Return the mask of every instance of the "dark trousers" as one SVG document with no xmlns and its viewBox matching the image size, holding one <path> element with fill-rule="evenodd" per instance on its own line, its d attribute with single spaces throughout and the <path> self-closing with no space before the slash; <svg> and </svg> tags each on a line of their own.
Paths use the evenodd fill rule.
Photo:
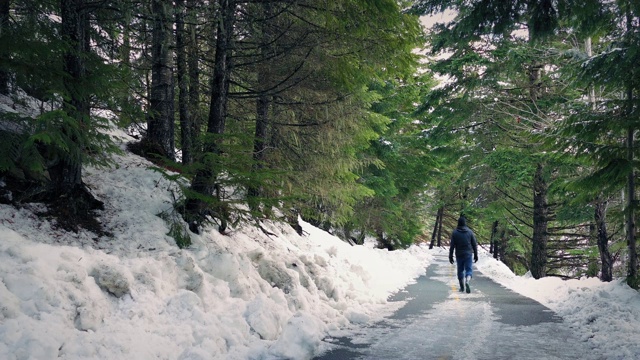
<svg viewBox="0 0 640 360">
<path fill-rule="evenodd" d="M 467 256 L 456 256 L 457 266 L 457 275 L 461 285 L 463 283 L 465 276 L 472 276 L 472 266 L 473 262 L 471 253 Z"/>
</svg>

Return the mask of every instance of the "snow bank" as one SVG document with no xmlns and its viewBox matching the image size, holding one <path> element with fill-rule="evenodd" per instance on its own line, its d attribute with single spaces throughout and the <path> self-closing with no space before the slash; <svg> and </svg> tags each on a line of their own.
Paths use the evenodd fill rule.
<svg viewBox="0 0 640 360">
<path fill-rule="evenodd" d="M 607 283 L 595 278 L 587 278 L 565 281 L 555 277 L 548 277 L 537 280 L 530 276 L 516 276 L 502 263 L 492 258 L 487 252 L 481 254 L 477 267 L 484 274 L 509 289 L 536 300 L 562 316 L 565 322 L 575 329 L 577 334 L 600 353 L 606 354 L 607 359 L 639 359 L 640 352 L 640 293 L 630 288 L 620 279 Z"/>
<path fill-rule="evenodd" d="M 386 304 L 388 296 L 423 274 L 431 256 L 419 246 L 403 251 L 390 252 L 361 246 L 351 246 L 304 222 L 305 236 L 298 236 L 289 226 L 272 223 L 262 224 L 274 237 L 249 226 L 233 229 L 229 236 L 210 231 L 200 236 L 192 234 L 193 246 L 181 251 L 167 234 L 168 225 L 156 215 L 171 208 L 172 194 L 177 189 L 158 173 L 149 169 L 151 163 L 132 155 L 116 156 L 117 167 L 110 169 L 87 169 L 85 180 L 96 196 L 105 202 L 106 208 L 101 214 L 101 221 L 113 236 L 99 238 L 90 232 L 66 233 L 34 215 L 43 205 L 31 205 L 19 210 L 0 204 L 0 358 L 5 359 L 143 359 L 262 359 L 275 358 L 308 359 L 322 349 L 322 339 L 328 331 L 378 319 L 390 310 Z"/>
</svg>

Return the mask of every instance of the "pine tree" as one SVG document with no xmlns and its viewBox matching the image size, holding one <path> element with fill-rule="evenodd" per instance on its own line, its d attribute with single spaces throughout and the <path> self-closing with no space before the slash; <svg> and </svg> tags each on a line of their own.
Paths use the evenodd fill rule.
<svg viewBox="0 0 640 360">
<path fill-rule="evenodd" d="M 173 23 L 168 4 L 160 0 L 151 0 L 151 10 L 153 18 L 153 40 L 151 49 L 152 53 L 151 83 L 149 97 L 149 108 L 147 116 L 147 130 L 144 140 L 147 153 L 156 155 L 170 160 L 174 160 L 174 89 L 172 60 L 172 34 L 171 27 Z"/>
<path fill-rule="evenodd" d="M 178 0 L 175 2 L 176 50 L 176 67 L 179 95 L 178 102 L 181 140 L 180 143 L 181 147 L 182 163 L 187 165 L 192 163 L 193 149 L 193 138 L 194 122 L 191 113 L 192 109 L 189 102 L 189 76 L 187 60 L 189 35 L 186 30 L 185 22 L 186 10 L 184 0 Z"/>
<path fill-rule="evenodd" d="M 372 110 L 392 120 L 380 131 L 381 137 L 373 141 L 370 148 L 364 153 L 367 157 L 377 160 L 359 173 L 362 182 L 374 192 L 373 197 L 364 199 L 356 205 L 352 222 L 354 227 L 368 234 L 378 234 L 379 246 L 392 250 L 410 245 L 423 231 L 425 203 L 423 194 L 433 177 L 439 159 L 427 150 L 429 143 L 422 133 L 422 122 L 416 120 L 416 105 L 430 89 L 432 82 L 431 75 L 417 75 L 411 75 L 395 81 L 389 80 L 377 86 L 373 83 L 370 88 L 379 93 L 380 99 L 372 105 Z"/>
<path fill-rule="evenodd" d="M 598 89 L 598 94 L 594 90 L 593 102 L 586 104 L 579 102 L 574 103 L 574 110 L 561 125 L 556 133 L 558 137 L 557 146 L 565 151 L 570 147 L 572 152 L 577 156 L 584 157 L 592 170 L 587 176 L 582 176 L 578 184 L 583 191 L 588 191 L 594 199 L 602 198 L 606 199 L 625 188 L 625 214 L 624 218 L 627 247 L 627 283 L 634 288 L 638 287 L 638 270 L 635 231 L 636 166 L 635 133 L 638 126 L 638 118 L 636 114 L 636 102 L 638 83 L 634 65 L 637 61 L 638 38 L 636 33 L 639 10 L 632 2 L 626 1 L 611 3 L 600 1 L 591 1 L 588 8 L 581 8 L 584 14 L 589 9 L 599 26 L 588 26 L 583 29 L 584 36 L 593 36 L 603 39 L 594 50 L 594 54 L 590 56 L 576 51 L 573 55 L 576 61 L 573 75 L 576 83 L 590 89 Z M 606 247 L 601 247 L 602 267 L 610 262 Z M 584 23 L 591 25 L 587 19 L 581 17 Z"/>
<path fill-rule="evenodd" d="M 32 117 L 2 116 L 12 131 L 2 132 L 2 138 L 0 170 L 16 193 L 12 200 L 16 203 L 35 201 L 48 202 L 51 215 L 58 217 L 58 225 L 76 231 L 79 222 L 98 232 L 100 227 L 91 217 L 91 211 L 103 205 L 93 197 L 82 181 L 82 169 L 85 164 L 107 165 L 109 155 L 117 149 L 109 137 L 102 132 L 107 126 L 106 120 L 90 112 L 93 107 L 111 103 L 110 91 L 118 86 L 117 75 L 113 68 L 101 58 L 108 36 L 92 27 L 102 25 L 97 14 L 104 10 L 100 4 L 94 4 L 81 0 L 70 0 L 55 3 L 36 1 L 16 4 L 13 11 L 12 37 L 8 43 L 3 42 L 3 51 L 8 50 L 11 54 L 11 60 L 6 64 L 16 89 L 21 88 L 29 95 L 41 100 L 43 105 L 39 114 Z"/>
<path fill-rule="evenodd" d="M 375 96 L 365 88 L 371 79 L 392 76 L 415 63 L 411 50 L 418 34 L 417 19 L 402 16 L 394 2 L 386 1 L 368 9 L 365 3 L 337 2 L 320 6 L 287 1 L 271 1 L 258 3 L 218 3 L 215 16 L 225 18 L 217 23 L 229 27 L 219 29 L 215 38 L 215 58 L 209 59 L 213 67 L 213 89 L 219 89 L 212 93 L 205 155 L 195 163 L 198 170 L 188 194 L 187 211 L 197 218 L 199 213 L 208 212 L 215 218 L 270 215 L 272 206 L 284 208 L 287 214 L 299 213 L 308 218 L 321 218 L 344 222 L 352 212 L 355 200 L 371 192 L 357 181 L 355 169 L 363 163 L 357 156 L 357 152 L 367 147 L 376 134 L 372 129 L 381 119 L 365 111 Z M 232 204 L 249 198 L 253 214 L 245 214 Z M 375 38 L 372 34 L 382 33 L 382 28 L 408 35 L 401 41 L 391 35 Z M 217 190 L 228 189 L 234 192 L 232 201 L 229 195 Z M 376 24 L 370 20 L 374 15 L 385 21 Z M 358 17 L 357 21 L 335 15 Z M 354 10 L 342 12 L 345 7 Z"/>
<path fill-rule="evenodd" d="M 434 115 L 442 129 L 439 133 L 455 131 L 461 142 L 471 145 L 465 149 L 468 153 L 461 179 L 469 190 L 467 204 L 474 203 L 474 208 L 493 202 L 517 202 L 519 211 L 507 214 L 523 227 L 519 232 L 525 239 L 529 237 L 532 248 L 530 260 L 524 263 L 536 278 L 547 275 L 547 242 L 552 231 L 548 224 L 556 217 L 547 198 L 551 181 L 550 160 L 544 152 L 535 153 L 541 142 L 530 134 L 546 131 L 557 119 L 556 109 L 565 95 L 555 90 L 554 84 L 557 80 L 549 74 L 548 68 L 554 69 L 558 62 L 550 41 L 556 38 L 560 14 L 552 1 L 531 2 L 521 1 L 499 3 L 483 1 L 470 3 L 455 1 L 420 1 L 414 9 L 428 12 L 437 11 L 452 7 L 459 13 L 451 24 L 436 26 L 431 41 L 434 53 L 446 49 L 451 56 L 435 63 L 432 69 L 450 76 L 450 82 L 428 98 L 426 106 L 435 107 Z M 492 159 L 490 154 L 508 153 L 513 147 L 517 158 L 535 159 L 537 163 L 527 169 L 529 184 L 516 182 L 518 188 L 492 188 L 496 182 L 491 174 L 491 167 L 476 166 Z M 535 189 L 530 196 L 522 196 L 526 187 Z M 487 219 L 488 226 L 501 217 Z M 515 164 L 507 160 L 507 166 Z M 506 197 L 510 201 L 499 200 Z"/>
<path fill-rule="evenodd" d="M 234 33 L 236 2 L 232 0 L 218 0 L 217 5 L 217 18 L 215 32 L 215 55 L 211 77 L 209 112 L 207 127 L 207 134 L 210 135 L 204 146 L 204 154 L 200 155 L 199 161 L 200 165 L 192 181 L 185 208 L 185 216 L 190 225 L 192 231 L 197 232 L 206 215 L 211 215 L 220 221 L 219 231 L 223 232 L 227 228 L 228 214 L 220 200 L 222 190 L 220 184 L 216 178 L 222 170 L 219 165 L 214 163 L 221 152 L 221 137 L 225 132 L 225 125 L 228 112 L 229 88 L 232 66 L 231 62 Z"/>
</svg>

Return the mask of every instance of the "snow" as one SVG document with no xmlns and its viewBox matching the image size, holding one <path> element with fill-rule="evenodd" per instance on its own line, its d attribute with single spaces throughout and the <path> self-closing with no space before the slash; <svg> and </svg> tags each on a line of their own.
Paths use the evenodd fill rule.
<svg viewBox="0 0 640 360">
<path fill-rule="evenodd" d="M 386 303 L 389 296 L 423 274 L 431 255 L 419 247 L 393 252 L 366 246 L 352 246 L 306 223 L 304 236 L 298 236 L 289 225 L 266 222 L 261 225 L 276 236 L 269 236 L 250 225 L 233 229 L 228 236 L 211 229 L 200 235 L 191 234 L 194 245 L 181 251 L 167 234 L 169 227 L 157 214 L 172 209 L 172 193 L 178 189 L 159 173 L 149 169 L 153 165 L 132 154 L 115 156 L 117 166 L 108 169 L 88 168 L 85 172 L 85 181 L 97 197 L 106 203 L 100 218 L 111 237 L 99 237 L 89 232 L 69 233 L 55 228 L 53 224 L 34 215 L 45 208 L 41 203 L 17 209 L 0 204 L 0 359 L 121 359 L 125 358 L 192 359 L 229 359 L 310 358 L 322 350 L 322 340 L 328 331 L 374 320 L 394 311 Z"/>
<path fill-rule="evenodd" d="M 585 278 L 566 281 L 555 277 L 547 277 L 536 280 L 528 274 L 524 276 L 516 276 L 502 263 L 485 254 L 478 260 L 477 268 L 484 274 L 505 287 L 537 301 L 554 311 L 563 318 L 565 322 L 575 329 L 577 334 L 599 353 L 606 354 L 608 359 L 640 359 L 640 293 L 627 286 L 623 279 L 617 279 L 608 283 L 595 278 Z"/>
<path fill-rule="evenodd" d="M 167 234 L 169 227 L 157 214 L 171 210 L 177 187 L 149 168 L 153 165 L 133 154 L 116 155 L 114 168 L 85 168 L 85 181 L 96 196 L 106 203 L 99 219 L 112 236 L 99 237 L 89 232 L 70 233 L 57 229 L 51 222 L 34 215 L 44 209 L 43 204 L 32 204 L 18 209 L 0 204 L 0 359 L 287 359 L 311 359 L 329 346 L 322 340 L 330 333 L 369 324 L 394 312 L 403 302 L 388 302 L 388 298 L 423 274 L 435 255 L 447 250 L 415 245 L 406 250 L 390 252 L 367 246 L 352 246 L 302 221 L 304 236 L 299 236 L 287 225 L 265 221 L 262 226 L 274 235 L 268 235 L 250 225 L 240 225 L 225 236 L 210 228 L 201 235 L 191 234 L 193 245 L 181 251 Z M 558 313 L 589 344 L 612 359 L 640 359 L 640 295 L 619 280 L 607 284 L 594 279 L 564 281 L 554 278 L 536 279 L 516 276 L 504 265 L 482 252 L 477 269 L 504 286 L 540 302 Z M 124 134 L 113 129 L 113 134 L 126 139 Z"/>
<path fill-rule="evenodd" d="M 18 88 L 15 95 L 11 96 L 0 94 L 0 113 L 16 114 L 25 117 L 34 118 L 38 116 L 44 111 L 50 110 L 59 107 L 59 101 L 41 101 L 27 95 L 23 90 Z"/>
</svg>

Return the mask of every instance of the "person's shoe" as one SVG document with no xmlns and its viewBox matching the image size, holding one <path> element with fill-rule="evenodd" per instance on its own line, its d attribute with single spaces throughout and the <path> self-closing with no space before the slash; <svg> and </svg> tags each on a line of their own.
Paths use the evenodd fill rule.
<svg viewBox="0 0 640 360">
<path fill-rule="evenodd" d="M 465 288 L 461 286 L 459 292 L 464 292 L 465 290 Z"/>
<path fill-rule="evenodd" d="M 466 283 L 465 285 L 466 289 L 466 293 L 470 293 L 471 292 L 469 283 Z M 462 289 L 461 290 L 462 292 Z"/>
<path fill-rule="evenodd" d="M 465 283 L 466 293 L 470 293 L 471 289 L 470 291 L 470 282 L 471 278 L 470 276 L 466 276 L 465 281 Z"/>
</svg>

